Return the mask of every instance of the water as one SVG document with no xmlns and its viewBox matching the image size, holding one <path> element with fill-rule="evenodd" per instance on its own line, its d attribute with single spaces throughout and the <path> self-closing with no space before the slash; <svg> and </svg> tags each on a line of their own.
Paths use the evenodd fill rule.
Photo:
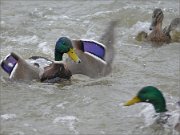
<svg viewBox="0 0 180 135">
<path fill-rule="evenodd" d="M 13 82 L 8 80 L 6 75 L 1 69 L 1 129 L 0 133 L 3 135 L 23 135 L 78 134 L 99 134 L 142 135 L 157 134 L 159 135 L 176 134 L 175 132 L 160 128 L 154 129 L 145 125 L 150 121 L 145 116 L 153 111 L 149 105 L 145 104 L 141 104 L 123 108 L 122 104 L 136 94 L 139 89 L 147 85 L 152 85 L 157 87 L 162 90 L 167 101 L 168 109 L 173 112 L 177 111 L 175 104 L 179 99 L 179 81 L 180 77 L 179 66 L 180 48 L 179 43 L 172 43 L 156 49 L 147 43 L 142 43 L 134 40 L 135 36 L 139 31 L 148 29 L 151 19 L 152 12 L 155 7 L 159 7 L 163 9 L 165 17 L 164 16 L 163 26 L 168 25 L 172 19 L 179 16 L 179 0 L 172 0 L 156 1 L 152 0 L 146 1 L 138 0 L 134 1 L 128 0 L 123 1 L 115 0 L 104 0 L 84 1 L 80 0 L 76 1 L 13 1 L 3 0 L 1 4 L 1 59 L 12 51 L 19 53 L 22 57 L 27 58 L 33 55 L 41 55 L 53 59 L 54 44 L 60 36 L 68 36 L 73 39 L 87 38 L 88 39 L 98 40 L 107 26 L 109 21 L 115 19 L 120 19 L 116 28 L 115 57 L 113 64 L 113 70 L 111 74 L 105 77 L 97 79 L 92 79 L 82 75 L 77 75 L 73 76 L 71 81 L 67 81 L 60 84 L 45 84 L 34 82 Z"/>
</svg>

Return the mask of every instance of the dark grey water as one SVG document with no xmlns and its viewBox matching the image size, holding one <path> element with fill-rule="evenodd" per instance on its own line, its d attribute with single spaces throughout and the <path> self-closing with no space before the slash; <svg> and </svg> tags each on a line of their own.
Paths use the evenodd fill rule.
<svg viewBox="0 0 180 135">
<path fill-rule="evenodd" d="M 179 43 L 173 43 L 157 48 L 153 48 L 150 44 L 137 42 L 134 38 L 138 31 L 148 29 L 151 19 L 152 12 L 155 7 L 159 7 L 163 9 L 165 16 L 163 26 L 168 25 L 172 19 L 179 16 L 179 0 L 147 1 L 137 0 L 133 1 L 129 0 L 122 1 L 116 0 L 104 0 L 84 1 L 80 0 L 60 1 L 4 1 L 1 1 L 1 59 L 12 51 L 19 53 L 22 57 L 27 58 L 33 55 L 39 55 L 53 58 L 54 45 L 57 39 L 61 36 L 69 36 L 70 38 L 77 39 L 83 38 L 97 40 L 103 33 L 109 21 L 113 19 L 119 19 L 118 25 L 116 30 L 115 55 L 115 59 L 113 63 L 113 70 L 111 74 L 105 77 L 98 79 L 93 79 L 80 75 L 73 76 L 71 81 L 53 85 L 37 83 L 38 82 L 12 82 L 7 80 L 7 75 L 1 71 L 1 129 L 0 133 L 3 135 L 35 135 L 66 134 L 111 134 L 130 135 L 139 134 L 143 135 L 158 134 L 158 135 L 177 134 L 169 129 L 158 129 L 154 130 L 147 126 L 150 120 L 151 119 L 143 116 L 153 112 L 148 104 L 141 104 L 130 107 L 123 107 L 122 103 L 134 96 L 141 87 L 148 85 L 152 85 L 156 86 L 162 90 L 167 100 L 169 110 L 176 112 L 175 103 L 180 99 L 179 94 L 180 71 L 179 70 L 180 47 Z"/>
</svg>

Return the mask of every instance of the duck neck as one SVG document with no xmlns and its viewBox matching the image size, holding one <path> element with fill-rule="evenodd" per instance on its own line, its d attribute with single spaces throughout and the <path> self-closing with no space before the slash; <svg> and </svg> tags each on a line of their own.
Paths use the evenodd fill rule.
<svg viewBox="0 0 180 135">
<path fill-rule="evenodd" d="M 167 111 L 166 106 L 166 104 L 165 99 L 160 99 L 160 100 L 152 102 L 151 102 L 154 107 L 154 108 L 156 112 L 156 113 L 160 113 L 165 112 Z"/>
<path fill-rule="evenodd" d="M 63 55 L 63 53 L 60 53 L 56 51 L 55 52 L 54 56 L 55 54 L 55 61 L 62 61 Z"/>
<path fill-rule="evenodd" d="M 161 22 L 159 23 L 155 26 L 155 28 L 156 30 L 161 31 L 162 31 L 162 22 Z"/>
</svg>

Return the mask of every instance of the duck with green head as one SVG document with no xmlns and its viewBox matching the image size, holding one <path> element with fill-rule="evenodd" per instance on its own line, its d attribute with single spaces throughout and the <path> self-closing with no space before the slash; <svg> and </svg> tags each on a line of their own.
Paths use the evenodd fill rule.
<svg viewBox="0 0 180 135">
<path fill-rule="evenodd" d="M 54 56 L 55 61 L 50 60 L 44 57 L 38 56 L 33 56 L 31 57 L 27 60 L 22 59 L 20 56 L 13 52 L 9 55 L 1 62 L 1 66 L 4 70 L 4 71 L 8 73 L 10 77 L 10 79 L 17 80 L 31 80 L 35 79 L 43 81 L 43 82 L 47 80 L 55 81 L 63 79 L 70 79 L 70 78 L 72 75 L 71 71 L 70 71 L 62 61 L 63 55 L 65 53 L 69 54 L 68 55 L 74 62 L 79 63 L 80 63 L 80 59 L 79 58 L 75 52 L 71 42 L 69 38 L 65 37 L 60 37 L 62 38 L 59 38 L 57 42 L 56 41 Z"/>
<path fill-rule="evenodd" d="M 69 38 L 65 37 L 60 37 L 62 38 L 58 38 L 60 39 L 56 42 L 55 49 L 54 53 L 55 61 L 62 61 L 63 57 L 63 54 L 66 53 L 67 53 L 70 58 L 77 63 L 80 63 L 80 60 L 75 52 L 73 47 L 72 44 L 71 40 Z"/>
<path fill-rule="evenodd" d="M 18 55 L 12 52 L 1 62 L 1 66 L 4 71 L 9 74 L 9 78 L 15 80 L 31 80 L 36 79 L 42 81 L 42 82 L 51 80 L 52 84 L 53 83 L 62 78 L 65 79 L 70 79 L 73 74 L 80 74 L 88 76 L 92 78 L 97 78 L 105 76 L 111 73 L 113 58 L 114 60 L 114 46 L 113 48 L 114 40 L 114 29 L 116 25 L 116 21 L 112 21 L 108 26 L 105 32 L 100 39 L 100 42 L 95 41 L 91 40 L 80 39 L 76 40 L 71 40 L 67 37 L 63 37 L 59 38 L 55 45 L 54 56 L 54 61 L 41 56 L 33 56 L 27 60 L 25 60 Z M 62 61 L 64 52 L 70 57 L 65 60 L 67 61 Z"/>
<path fill-rule="evenodd" d="M 52 82 L 63 79 L 70 79 L 70 78 L 72 75 L 71 71 L 69 70 L 65 64 L 66 63 L 62 63 L 64 53 L 67 53 L 69 57 L 72 60 L 77 63 L 80 63 L 81 61 L 76 53 L 74 48 L 70 39 L 66 37 L 60 37 L 56 43 L 54 53 L 54 60 L 56 61 L 51 61 L 52 62 L 49 66 L 45 67 L 44 66 L 44 71 L 40 78 L 41 78 L 41 81 L 45 81 Z M 37 58 L 33 60 L 37 60 L 35 61 L 39 60 Z M 31 59 L 35 58 L 36 57 L 31 57 Z M 42 59 L 44 57 L 38 57 Z M 42 65 L 40 62 L 38 65 Z M 47 61 L 50 61 L 50 60 L 47 59 Z M 60 63 L 58 62 L 59 60 L 60 62 Z M 36 64 L 37 66 L 37 63 Z"/>
<path fill-rule="evenodd" d="M 157 113 L 165 112 L 167 111 L 166 106 L 166 102 L 164 97 L 162 93 L 155 87 L 151 86 L 149 86 L 142 88 L 137 94 L 137 96 L 136 96 L 130 100 L 126 103 L 123 105 L 128 106 L 133 105 L 133 104 L 141 102 L 151 103 L 154 107 L 154 108 Z"/>
<path fill-rule="evenodd" d="M 166 101 L 161 91 L 155 87 L 153 86 L 145 86 L 147 87 L 143 87 L 137 94 L 137 95 L 130 100 L 125 103 L 124 102 L 124 106 L 130 106 L 136 104 L 134 103 L 138 103 L 143 102 L 152 104 L 154 108 L 156 113 L 162 114 L 164 115 L 160 115 L 160 118 L 156 119 L 156 122 L 159 123 L 163 124 L 166 123 L 171 115 L 164 113 L 168 111 L 166 105 Z M 173 126 L 178 129 L 175 129 L 180 132 L 179 125 L 180 127 L 180 116 L 178 116 L 179 118 L 178 123 L 177 121 L 175 125 Z"/>
</svg>

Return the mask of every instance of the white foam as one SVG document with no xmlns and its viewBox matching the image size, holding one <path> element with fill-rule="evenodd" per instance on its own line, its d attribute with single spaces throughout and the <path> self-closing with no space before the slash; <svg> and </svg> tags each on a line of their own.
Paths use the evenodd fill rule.
<svg viewBox="0 0 180 135">
<path fill-rule="evenodd" d="M 31 129 L 35 132 L 37 132 L 37 129 L 32 127 L 34 126 L 33 125 L 26 123 L 24 123 L 25 128 L 26 127 L 29 127 Z"/>
<path fill-rule="evenodd" d="M 13 135 L 25 135 L 25 133 L 21 131 L 16 131 L 11 134 Z"/>
<path fill-rule="evenodd" d="M 56 107 L 64 109 L 65 108 L 64 105 L 70 102 L 65 101 L 57 105 L 56 106 Z"/>
<path fill-rule="evenodd" d="M 38 41 L 38 37 L 35 35 L 31 36 L 24 36 L 12 37 L 8 37 L 8 40 L 15 42 L 17 42 L 22 45 L 27 44 L 36 44 Z"/>
<path fill-rule="evenodd" d="M 115 11 L 101 11 L 97 12 L 93 15 L 96 16 L 97 16 L 109 14 L 113 13 Z"/>
<path fill-rule="evenodd" d="M 47 42 L 43 42 L 39 44 L 38 47 L 42 48 L 43 46 L 47 45 Z"/>
<path fill-rule="evenodd" d="M 177 110 L 170 112 L 171 117 L 168 119 L 168 124 L 172 126 L 173 127 L 175 127 L 177 123 L 180 123 L 180 111 L 178 108 Z"/>
<path fill-rule="evenodd" d="M 177 123 L 180 122 L 180 110 L 178 109 L 174 111 L 170 111 L 163 113 L 156 113 L 153 106 L 150 104 L 145 104 L 145 108 L 141 111 L 140 116 L 141 118 L 142 114 L 144 116 L 144 120 L 145 126 L 142 127 L 148 127 L 154 124 L 156 125 L 157 119 L 159 119 L 159 118 L 163 120 L 164 119 L 165 121 L 167 119 L 167 120 L 167 123 L 161 125 L 167 129 L 169 129 L 169 128 L 173 130 Z M 168 120 L 167 117 L 169 114 L 170 118 L 169 116 Z"/>
<path fill-rule="evenodd" d="M 69 130 L 75 132 L 73 133 L 78 134 L 78 130 L 77 132 L 74 125 L 76 121 L 77 123 L 78 119 L 74 116 L 65 116 L 63 117 L 56 117 L 53 121 L 54 124 L 61 123 L 68 126 Z"/>
<path fill-rule="evenodd" d="M 39 44 L 38 43 L 38 48 L 45 54 L 47 54 L 53 56 L 53 51 L 47 44 L 47 42 L 43 42 Z"/>
<path fill-rule="evenodd" d="M 131 27 L 130 30 L 129 30 L 132 35 L 136 35 L 140 32 L 143 31 L 147 33 L 151 32 L 150 31 L 149 29 L 150 23 L 148 22 L 143 22 L 139 21 Z"/>
<path fill-rule="evenodd" d="M 55 21 L 60 20 L 64 20 L 65 19 L 70 20 L 71 18 L 65 15 L 60 16 L 54 15 L 45 15 L 44 18 Z"/>
<path fill-rule="evenodd" d="M 67 122 L 71 122 L 75 123 L 73 122 L 79 120 L 74 116 L 65 116 L 63 117 L 56 117 L 53 122 L 53 123 L 57 123 L 62 122 L 63 123 Z"/>
<path fill-rule="evenodd" d="M 150 104 L 145 104 L 147 103 L 144 104 L 145 108 L 140 112 L 140 116 L 143 116 L 145 120 L 145 126 L 147 126 L 152 125 L 155 121 L 155 119 L 153 119 L 154 114 L 155 116 L 155 111 L 153 106 Z"/>
<path fill-rule="evenodd" d="M 2 117 L 1 118 L 5 120 L 14 119 L 17 117 L 16 114 L 4 114 L 0 116 Z"/>
<path fill-rule="evenodd" d="M 0 24 L 3 25 L 5 24 L 5 21 L 0 21 Z"/>
</svg>

